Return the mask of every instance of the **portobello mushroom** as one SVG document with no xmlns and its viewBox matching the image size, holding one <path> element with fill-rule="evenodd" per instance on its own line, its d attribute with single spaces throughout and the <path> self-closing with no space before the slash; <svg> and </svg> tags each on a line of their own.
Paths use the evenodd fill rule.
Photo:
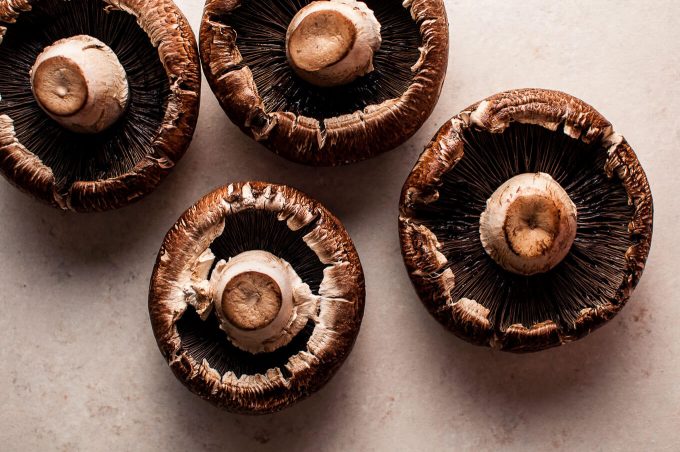
<svg viewBox="0 0 680 452">
<path fill-rule="evenodd" d="M 536 89 L 525 89 L 497 94 L 470 106 L 444 125 L 426 148 L 403 186 L 400 206 L 399 229 L 404 260 L 413 283 L 424 305 L 439 322 L 469 342 L 517 352 L 541 350 L 580 338 L 612 318 L 627 302 L 643 271 L 652 239 L 653 203 L 647 178 L 632 148 L 601 114 L 580 100 L 560 92 Z"/>
<path fill-rule="evenodd" d="M 448 25 L 443 0 L 409 0 L 403 3 L 380 0 L 332 0 L 328 1 L 290 0 L 207 0 L 199 36 L 201 57 L 207 80 L 229 118 L 247 134 L 274 152 L 294 161 L 312 165 L 339 165 L 365 159 L 398 146 L 415 133 L 431 113 L 438 98 L 445 75 L 448 55 Z"/>
<path fill-rule="evenodd" d="M 189 24 L 172 0 L 0 0 L 0 125 L 0 170 L 9 181 L 38 198 L 64 210 L 98 211 L 121 207 L 151 192 L 169 172 L 185 152 L 191 140 L 198 116 L 200 85 L 197 45 Z"/>
<path fill-rule="evenodd" d="M 328 381 L 350 352 L 358 333 L 364 309 L 365 289 L 361 264 L 350 238 L 339 220 L 320 204 L 293 188 L 260 182 L 246 182 L 219 188 L 204 197 L 185 212 L 166 236 L 157 258 L 150 285 L 149 308 L 153 331 L 160 349 L 175 375 L 194 393 L 229 411 L 256 414 L 278 411 L 318 390 Z"/>
</svg>

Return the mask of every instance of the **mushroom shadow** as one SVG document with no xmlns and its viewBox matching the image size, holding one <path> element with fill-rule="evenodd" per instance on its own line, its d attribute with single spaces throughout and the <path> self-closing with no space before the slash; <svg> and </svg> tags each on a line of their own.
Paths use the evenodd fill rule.
<svg viewBox="0 0 680 452">
<path fill-rule="evenodd" d="M 150 231 L 158 228 L 158 223 L 173 224 L 167 219 L 163 220 L 161 215 L 154 215 L 147 212 L 161 210 L 151 202 L 139 203 L 120 209 L 106 212 L 82 214 L 62 211 L 34 199 L 23 192 L 8 186 L 4 191 L 2 199 L 3 209 L 15 240 L 21 241 L 28 253 L 35 249 L 37 254 L 44 254 L 43 249 L 48 250 L 48 254 L 57 253 L 64 263 L 78 263 L 70 266 L 77 267 L 103 264 L 112 259 L 118 260 L 127 256 L 132 260 L 135 255 L 155 254 L 162 238 L 152 242 L 152 247 L 147 249 L 145 239 Z M 149 265 L 153 265 L 153 260 L 150 256 Z"/>
<path fill-rule="evenodd" d="M 630 302 L 614 319 L 580 340 L 540 352 L 519 354 L 498 351 L 470 344 L 441 329 L 440 334 L 423 335 L 429 339 L 433 356 L 440 356 L 443 362 L 456 363 L 445 368 L 446 379 L 460 382 L 465 392 L 474 396 L 477 409 L 491 411 L 509 410 L 508 416 L 521 415 L 525 422 L 538 421 L 554 412 L 555 408 L 570 403 L 586 403 L 589 394 L 610 394 L 613 398 L 621 389 L 610 384 L 613 375 L 646 371 L 650 362 L 650 342 L 641 339 L 652 332 L 645 318 L 647 314 L 646 301 L 652 297 L 643 286 L 634 294 Z M 433 396 L 446 400 L 456 393 L 444 385 L 431 388 L 439 393 Z M 636 356 L 636 368 L 629 367 L 630 356 Z M 456 407 L 460 401 L 452 400 L 449 406 Z"/>
<path fill-rule="evenodd" d="M 180 384 L 172 384 L 176 389 L 170 396 L 177 399 L 177 408 L 183 415 L 171 417 L 180 421 L 176 427 L 177 435 L 183 438 L 190 438 L 192 443 L 198 445 L 204 450 L 224 450 L 226 444 L 232 450 L 281 450 L 282 445 L 288 450 L 306 450 L 319 447 L 320 440 L 327 444 L 338 444 L 336 437 L 344 435 L 339 420 L 351 416 L 351 407 L 345 400 L 352 378 L 345 365 L 331 380 L 326 386 L 306 399 L 288 408 L 276 413 L 263 415 L 254 415 L 234 414 L 218 408 L 194 395 Z M 174 378 L 171 374 L 167 379 Z"/>
</svg>

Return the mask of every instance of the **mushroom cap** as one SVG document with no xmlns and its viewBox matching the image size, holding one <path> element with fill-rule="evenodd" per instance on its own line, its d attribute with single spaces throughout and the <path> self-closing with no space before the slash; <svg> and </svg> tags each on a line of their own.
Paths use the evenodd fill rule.
<svg viewBox="0 0 680 452">
<path fill-rule="evenodd" d="M 275 20 L 292 19 L 295 13 L 284 8 L 279 11 L 256 14 L 257 8 L 262 8 L 262 2 L 235 0 L 207 0 L 199 35 L 201 58 L 205 75 L 220 104 L 230 119 L 244 132 L 274 152 L 294 161 L 317 166 L 345 164 L 366 159 L 400 145 L 415 133 L 429 116 L 437 102 L 446 71 L 448 54 L 448 23 L 443 0 L 412 0 L 391 4 L 370 0 L 364 1 L 380 21 L 382 14 L 390 11 L 410 17 L 419 42 L 413 44 L 413 61 L 390 50 L 390 42 L 405 41 L 406 35 L 400 32 L 390 32 L 394 24 L 381 22 L 382 45 L 374 57 L 375 71 L 365 77 L 373 77 L 389 59 L 409 66 L 410 79 L 405 89 L 398 88 L 399 93 L 394 95 L 376 94 L 370 103 L 355 102 L 358 95 L 366 91 L 385 90 L 373 79 L 366 80 L 370 87 L 362 88 L 355 82 L 344 88 L 318 88 L 301 81 L 289 89 L 276 86 L 281 77 L 296 77 L 287 65 L 279 72 L 265 76 L 260 73 L 261 67 L 269 67 L 274 59 L 286 62 L 285 27 L 281 30 L 281 44 L 263 41 L 259 51 L 269 55 L 242 52 L 243 32 L 238 29 L 236 16 L 241 15 L 251 23 L 259 20 L 258 26 L 263 27 Z M 282 106 L 272 100 L 275 96 L 286 95 L 300 90 L 314 94 L 313 98 L 322 103 L 334 93 L 340 93 L 347 105 L 331 114 L 307 111 L 299 104 Z M 310 2 L 303 0 L 299 4 L 300 8 Z"/>
<path fill-rule="evenodd" d="M 565 93 L 539 89 L 523 89 L 496 94 L 463 110 L 442 127 L 427 146 L 406 181 L 401 194 L 399 228 L 404 261 L 417 293 L 428 310 L 440 323 L 460 337 L 473 343 L 515 352 L 535 351 L 562 344 L 582 337 L 612 318 L 627 302 L 643 271 L 652 238 L 653 202 L 647 178 L 635 154 L 623 137 L 615 133 L 610 123 L 589 105 Z M 579 213 L 576 237 L 572 249 L 563 262 L 550 271 L 566 272 L 560 287 L 581 291 L 583 296 L 565 300 L 561 291 L 535 291 L 537 299 L 525 299 L 509 307 L 497 305 L 508 301 L 513 289 L 526 295 L 546 277 L 514 275 L 501 269 L 483 250 L 479 237 L 479 216 L 489 195 L 496 189 L 489 181 L 514 175 L 509 165 L 505 167 L 504 152 L 514 152 L 522 165 L 522 155 L 533 166 L 517 173 L 539 171 L 542 160 L 529 154 L 538 144 L 565 162 L 593 162 L 591 179 L 601 186 L 588 185 L 578 176 L 553 168 L 553 177 L 569 184 L 563 186 L 577 206 Z M 440 210 L 455 203 L 465 210 L 449 220 L 440 217 Z M 596 279 L 593 286 L 581 287 L 569 278 L 576 274 Z M 593 216 L 612 208 L 622 218 L 604 217 L 598 219 Z M 563 319 L 547 315 L 561 310 L 560 302 L 567 302 Z M 464 235 L 461 221 L 467 221 L 474 232 Z M 578 147 L 579 155 L 564 155 L 570 149 L 565 144 Z M 491 293 L 509 295 L 500 301 L 493 301 Z M 499 144 L 505 135 L 509 135 L 507 150 Z M 532 322 L 516 322 L 517 318 L 532 318 Z M 480 266 L 491 269 L 491 273 L 480 273 Z M 472 191 L 479 192 L 479 200 L 471 198 Z M 515 147 L 519 136 L 527 140 Z M 455 193 L 467 191 L 459 200 Z M 607 246 L 614 239 L 618 245 Z"/>
<path fill-rule="evenodd" d="M 256 414 L 278 411 L 318 390 L 327 382 L 351 351 L 360 327 L 364 307 L 365 289 L 363 273 L 358 256 L 349 236 L 339 220 L 320 204 L 293 188 L 260 182 L 245 182 L 218 188 L 201 199 L 184 213 L 165 237 L 156 262 L 150 284 L 149 305 L 151 323 L 159 347 L 174 373 L 191 391 L 217 405 L 233 412 Z M 273 216 L 277 228 L 285 228 L 286 234 L 298 234 L 302 245 L 323 269 L 314 288 L 320 298 L 319 310 L 311 328 L 293 338 L 290 344 L 276 352 L 292 354 L 268 360 L 267 354 L 252 355 L 234 348 L 222 352 L 237 355 L 219 360 L 191 351 L 196 339 L 187 335 L 182 324 L 193 312 L 186 300 L 182 285 L 191 278 L 192 272 L 204 251 L 222 237 L 237 234 L 231 222 L 244 213 L 260 213 Z M 257 359 L 264 364 L 260 371 L 239 370 L 223 364 L 229 358 L 244 359 L 244 366 Z M 310 274 L 309 266 L 294 268 L 299 275 Z M 243 241 L 241 233 L 235 241 L 240 245 Z M 199 328 L 209 328 L 207 324 L 201 323 Z M 282 231 L 272 231 L 278 238 Z M 277 245 L 284 241 L 276 238 Z M 211 342 L 211 354 L 215 347 Z"/>
<path fill-rule="evenodd" d="M 159 127 L 152 137 L 125 137 L 126 140 L 148 140 L 148 152 L 139 159 L 133 167 L 111 175 L 64 181 L 57 168 L 52 167 L 34 146 L 34 139 L 20 128 L 21 118 L 10 116 L 5 98 L 0 100 L 0 170 L 9 181 L 26 192 L 61 209 L 84 212 L 107 210 L 124 206 L 151 192 L 170 171 L 185 152 L 192 138 L 198 115 L 200 90 L 200 72 L 196 40 L 187 20 L 171 0 L 75 0 L 68 2 L 56 0 L 0 0 L 0 51 L 3 37 L 8 41 L 14 29 L 33 17 L 43 21 L 64 20 L 53 15 L 54 11 L 67 13 L 77 8 L 80 14 L 87 8 L 99 9 L 103 18 L 105 14 L 129 14 L 132 24 L 136 22 L 156 49 L 161 66 L 167 76 L 168 93 L 163 104 Z M 126 148 L 115 149 L 118 156 L 126 156 Z M 0 82 L 0 95 L 4 94 Z M 36 56 L 41 48 L 35 48 Z M 85 155 L 90 149 L 83 149 Z"/>
</svg>

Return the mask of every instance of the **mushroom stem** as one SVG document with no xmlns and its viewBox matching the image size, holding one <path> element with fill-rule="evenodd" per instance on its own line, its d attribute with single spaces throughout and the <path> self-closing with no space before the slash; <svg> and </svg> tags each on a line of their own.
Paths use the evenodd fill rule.
<svg viewBox="0 0 680 452">
<path fill-rule="evenodd" d="M 115 53 L 105 44 L 96 38 L 86 35 L 78 35 L 57 41 L 43 50 L 37 58 L 30 72 L 31 85 L 34 96 L 40 106 L 50 117 L 69 130 L 80 133 L 98 133 L 109 127 L 119 119 L 127 106 L 129 90 L 126 74 Z"/>
<path fill-rule="evenodd" d="M 287 262 L 265 251 L 256 250 L 242 253 L 226 262 L 222 260 L 216 265 L 210 280 L 210 295 L 222 328 L 237 347 L 253 353 L 272 351 L 288 343 L 303 327 L 316 308 L 316 299 L 306 285 Z"/>
<path fill-rule="evenodd" d="M 576 234 L 577 224 L 577 212 L 576 207 L 564 189 L 547 173 L 524 173 L 510 179 L 496 190 L 487 201 L 486 208 L 480 218 L 480 239 L 487 254 L 506 270 L 523 275 L 531 275 L 548 271 L 559 263 L 569 252 Z"/>
<path fill-rule="evenodd" d="M 289 64 L 300 77 L 312 84 L 325 87 L 347 84 L 373 70 L 373 54 L 381 46 L 380 24 L 365 3 L 352 0 L 331 0 L 327 1 L 314 1 L 300 10 L 294 17 L 289 25 L 286 37 L 286 51 Z"/>
</svg>

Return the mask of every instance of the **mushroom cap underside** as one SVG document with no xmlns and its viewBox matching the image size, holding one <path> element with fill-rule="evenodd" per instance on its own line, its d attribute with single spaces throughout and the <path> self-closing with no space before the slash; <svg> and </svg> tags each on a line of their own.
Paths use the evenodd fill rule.
<svg viewBox="0 0 680 452">
<path fill-rule="evenodd" d="M 0 170 L 10 182 L 38 198 L 64 210 L 85 211 L 101 211 L 124 206 L 151 192 L 169 172 L 188 148 L 197 121 L 200 90 L 200 71 L 197 45 L 191 28 L 179 9 L 170 0 L 74 0 L 67 2 L 59 0 L 0 0 L 0 57 L 6 62 L 0 70 Z M 31 91 L 29 72 L 41 50 L 58 40 L 76 35 L 89 35 L 102 41 L 114 51 L 127 74 L 131 97 L 122 118 L 108 129 L 96 134 L 78 134 L 61 127 L 40 108 Z"/>
<path fill-rule="evenodd" d="M 651 244 L 653 213 L 652 197 L 645 174 L 635 154 L 624 138 L 614 132 L 610 123 L 589 105 L 565 93 L 539 89 L 525 89 L 499 93 L 467 108 L 444 125 L 425 149 L 403 187 L 400 206 L 399 226 L 403 257 L 411 279 L 424 305 L 437 320 L 460 337 L 474 343 L 516 352 L 540 350 L 580 338 L 610 319 L 623 307 L 641 276 Z M 547 272 L 531 276 L 517 275 L 504 270 L 485 252 L 479 237 L 479 219 L 491 194 L 503 183 L 518 173 L 546 172 L 556 179 L 570 195 L 578 210 L 577 234 L 570 251 L 561 263 Z"/>
<path fill-rule="evenodd" d="M 347 357 L 357 336 L 363 312 L 365 294 L 364 279 L 359 258 L 347 233 L 339 221 L 321 205 L 295 189 L 261 182 L 246 182 L 219 188 L 207 195 L 186 211 L 167 235 L 160 250 L 151 280 L 149 307 L 153 330 L 160 349 L 176 376 L 194 393 L 229 411 L 254 414 L 278 411 L 309 395 L 323 386 Z M 318 312 L 288 344 L 272 352 L 252 354 L 234 347 L 218 325 L 218 320 L 212 315 L 202 320 L 186 299 L 182 286 L 191 276 L 193 266 L 208 246 L 220 260 L 254 249 L 266 251 L 288 262 L 319 299 Z"/>
<path fill-rule="evenodd" d="M 446 70 L 448 54 L 448 26 L 445 8 L 441 0 L 409 0 L 402 5 L 381 0 L 369 0 L 365 2 L 381 24 L 382 44 L 374 56 L 375 70 L 347 85 L 333 88 L 316 87 L 298 78 L 288 64 L 286 58 L 285 37 L 288 24 L 298 10 L 308 4 L 309 0 L 296 0 L 291 3 L 243 1 L 207 0 L 200 31 L 201 59 L 208 82 L 229 118 L 247 134 L 274 152 L 294 161 L 312 165 L 338 165 L 362 160 L 400 145 L 416 132 L 431 113 L 439 96 Z"/>
</svg>

